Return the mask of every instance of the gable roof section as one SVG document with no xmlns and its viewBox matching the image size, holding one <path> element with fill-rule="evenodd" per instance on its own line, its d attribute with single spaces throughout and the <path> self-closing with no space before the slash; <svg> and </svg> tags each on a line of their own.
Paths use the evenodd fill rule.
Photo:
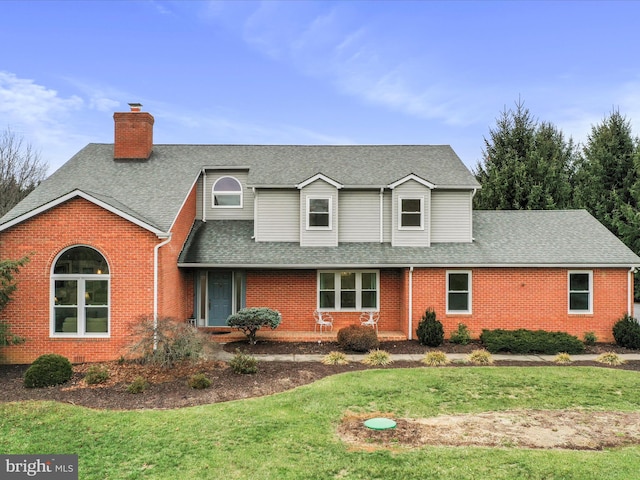
<svg viewBox="0 0 640 480">
<path fill-rule="evenodd" d="M 392 247 L 387 243 L 342 243 L 337 247 L 304 247 L 292 242 L 253 242 L 253 221 L 220 221 L 196 222 L 179 258 L 179 266 L 189 266 L 279 268 L 383 268 L 412 266 L 437 267 L 567 267 L 571 268 L 640 266 L 640 258 L 629 249 L 585 210 L 569 211 L 484 211 L 474 212 L 473 222 L 475 239 L 473 243 L 435 243 L 428 247 Z"/>
<path fill-rule="evenodd" d="M 459 188 L 478 188 L 479 184 L 449 146 L 312 146 L 274 145 L 259 146 L 245 145 L 154 145 L 151 157 L 144 161 L 117 161 L 113 159 L 113 144 L 89 144 L 40 185 L 0 220 L 0 230 L 16 223 L 75 191 L 81 191 L 130 216 L 137 221 L 161 232 L 168 232 L 203 168 L 249 169 L 247 186 L 271 188 L 276 187 L 293 188 L 319 174 L 345 187 L 384 187 L 400 178 L 413 174 L 421 178 L 428 178 L 436 187 Z"/>
</svg>

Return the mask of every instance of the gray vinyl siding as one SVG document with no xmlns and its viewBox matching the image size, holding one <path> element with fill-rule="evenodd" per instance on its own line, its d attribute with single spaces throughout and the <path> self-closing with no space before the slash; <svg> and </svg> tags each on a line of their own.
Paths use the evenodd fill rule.
<svg viewBox="0 0 640 480">
<path fill-rule="evenodd" d="M 339 242 L 380 242 L 380 192 L 373 190 L 339 190 L 340 205 L 339 220 Z"/>
<path fill-rule="evenodd" d="M 393 217 L 392 213 L 393 203 L 393 196 L 392 191 L 385 190 L 384 194 L 383 207 L 383 242 L 388 243 L 392 243 L 392 237 Z"/>
<path fill-rule="evenodd" d="M 432 192 L 431 199 L 432 203 L 431 210 L 431 242 L 436 243 L 459 242 L 472 242 L 472 195 L 471 191 L 437 191 Z"/>
<path fill-rule="evenodd" d="M 427 187 L 413 180 L 410 180 L 397 186 L 393 191 L 393 197 L 392 216 L 393 220 L 392 235 L 392 246 L 430 246 L 430 240 L 429 232 L 431 227 L 430 222 L 430 198 L 431 190 Z M 401 198 L 423 198 L 423 229 L 400 229 L 399 206 Z"/>
<path fill-rule="evenodd" d="M 322 180 L 317 180 L 300 190 L 299 205 L 300 214 L 299 218 L 300 246 L 338 246 L 338 231 L 339 225 L 338 210 L 338 189 Z M 331 198 L 331 230 L 319 229 L 307 229 L 307 197 L 322 198 Z"/>
<path fill-rule="evenodd" d="M 248 171 L 234 171 L 226 170 L 224 171 L 208 171 L 206 174 L 206 184 L 203 189 L 206 199 L 204 203 L 205 212 L 207 220 L 252 220 L 254 216 L 254 195 L 252 189 L 247 187 Z M 217 179 L 227 176 L 235 178 L 241 183 L 243 190 L 243 201 L 242 208 L 229 208 L 213 207 L 213 186 Z M 200 203 L 202 206 L 202 201 L 200 198 Z"/>
<path fill-rule="evenodd" d="M 256 231 L 256 241 L 261 242 L 298 242 L 300 239 L 300 211 L 299 207 L 300 195 L 298 189 L 258 189 L 255 198 L 256 208 L 256 217 L 255 221 Z"/>
</svg>

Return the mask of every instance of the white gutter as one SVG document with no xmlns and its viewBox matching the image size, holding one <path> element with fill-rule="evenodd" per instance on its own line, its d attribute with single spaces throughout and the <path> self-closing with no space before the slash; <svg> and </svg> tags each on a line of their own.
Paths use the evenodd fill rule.
<svg viewBox="0 0 640 480">
<path fill-rule="evenodd" d="M 154 247 L 154 290 L 153 297 L 154 304 L 153 308 L 154 334 L 154 344 L 153 348 L 155 352 L 157 349 L 157 338 L 158 316 L 158 252 L 161 247 L 167 244 L 171 241 L 171 233 L 169 233 L 167 238 L 162 242 L 158 244 Z"/>
<path fill-rule="evenodd" d="M 413 283 L 412 279 L 414 267 L 410 265 L 409 274 L 409 316 L 408 321 L 409 325 L 408 340 L 412 340 L 413 334 L 413 317 L 412 313 L 413 299 L 413 288 L 412 283 Z"/>
</svg>

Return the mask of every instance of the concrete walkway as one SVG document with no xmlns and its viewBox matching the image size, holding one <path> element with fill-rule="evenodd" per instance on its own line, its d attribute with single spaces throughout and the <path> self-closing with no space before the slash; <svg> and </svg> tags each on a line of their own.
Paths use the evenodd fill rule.
<svg viewBox="0 0 640 480">
<path fill-rule="evenodd" d="M 249 354 L 259 361 L 278 361 L 301 362 L 320 362 L 324 356 L 320 354 L 277 354 L 273 355 L 257 354 Z M 549 362 L 553 363 L 556 355 L 526 355 L 496 354 L 492 355 L 493 361 L 545 362 Z M 420 362 L 425 356 L 425 354 L 391 354 L 391 359 L 395 361 L 401 361 Z M 572 362 L 585 361 L 593 361 L 599 356 L 596 354 L 585 354 L 581 355 L 571 355 Z M 235 355 L 220 348 L 214 355 L 217 360 L 228 361 Z M 468 354 L 455 353 L 451 353 L 446 356 L 453 362 L 461 362 L 466 360 Z M 621 358 L 627 361 L 640 360 L 640 354 L 618 354 Z M 346 356 L 350 362 L 361 362 L 365 355 L 363 354 L 352 354 Z"/>
</svg>

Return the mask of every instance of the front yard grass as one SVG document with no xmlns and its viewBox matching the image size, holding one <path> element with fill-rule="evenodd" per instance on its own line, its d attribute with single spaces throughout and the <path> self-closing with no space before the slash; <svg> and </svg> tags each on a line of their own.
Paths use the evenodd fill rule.
<svg viewBox="0 0 640 480">
<path fill-rule="evenodd" d="M 640 376 L 637 372 L 591 367 L 461 367 L 370 370 L 328 377 L 316 383 L 274 396 L 174 410 L 101 411 L 51 402 L 27 402 L 0 404 L 0 452 L 7 454 L 78 454 L 81 479 L 279 479 L 569 479 L 634 479 L 640 466 L 640 445 L 601 451 L 529 450 L 509 448 L 439 447 L 357 450 L 342 442 L 335 432 L 345 412 L 385 412 L 392 416 L 418 418 L 444 414 L 471 413 L 517 409 L 568 409 L 640 411 Z"/>
</svg>

